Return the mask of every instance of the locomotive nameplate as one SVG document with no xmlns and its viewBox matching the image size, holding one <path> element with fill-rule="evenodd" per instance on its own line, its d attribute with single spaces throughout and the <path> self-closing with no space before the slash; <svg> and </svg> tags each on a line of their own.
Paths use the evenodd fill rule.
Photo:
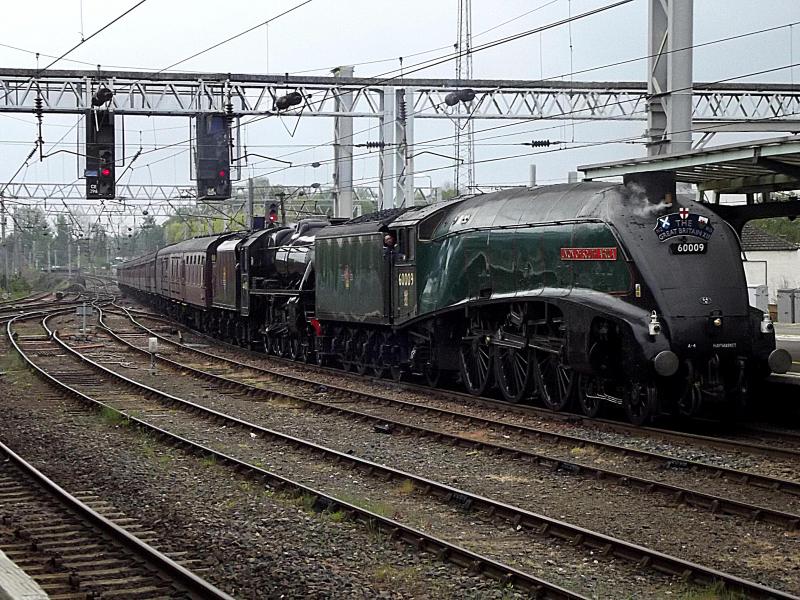
<svg viewBox="0 0 800 600">
<path fill-rule="evenodd" d="M 704 242 L 683 242 L 681 243 L 674 243 L 670 245 L 670 252 L 675 255 L 696 254 L 707 254 L 708 244 Z"/>
<path fill-rule="evenodd" d="M 685 235 L 697 237 L 705 240 L 709 240 L 713 233 L 714 229 L 708 217 L 695 213 L 691 213 L 687 208 L 681 207 L 678 213 L 672 213 L 664 216 L 658 217 L 654 229 L 658 239 L 662 242 L 679 235 Z"/>
<path fill-rule="evenodd" d="M 592 248 L 560 248 L 560 257 L 562 261 L 617 261 L 617 247 L 604 248 L 600 247 Z"/>
</svg>

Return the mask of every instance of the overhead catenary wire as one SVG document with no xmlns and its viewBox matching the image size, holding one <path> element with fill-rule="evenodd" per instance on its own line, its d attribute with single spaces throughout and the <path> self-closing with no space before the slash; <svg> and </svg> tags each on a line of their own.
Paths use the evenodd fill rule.
<svg viewBox="0 0 800 600">
<path fill-rule="evenodd" d="M 473 35 L 473 39 L 479 37 L 547 7 L 563 0 L 550 0 L 541 5 L 487 29 Z M 450 49 L 453 45 L 446 45 L 412 53 L 404 54 L 402 59 L 414 58 L 423 55 Z M 353 66 L 364 66 L 398 61 L 398 57 L 394 56 L 393 57 L 350 63 Z M 328 66 L 326 67 L 293 71 L 288 72 L 291 75 L 296 75 L 319 72 L 325 72 L 329 73 L 335 66 Z"/>
<path fill-rule="evenodd" d="M 713 83 L 722 83 L 739 79 L 750 77 L 780 70 L 795 68 L 799 64 L 793 63 L 791 64 L 764 70 L 751 72 L 719 80 Z M 636 136 L 632 138 L 625 138 L 617 140 L 610 140 L 603 142 L 593 142 L 570 148 L 560 148 L 556 150 L 562 151 L 569 149 L 577 149 L 583 147 L 595 146 L 604 144 L 621 143 L 628 143 L 637 139 L 639 139 L 644 136 Z M 308 163 L 306 164 L 299 164 L 274 170 L 266 174 L 269 175 L 290 168 L 306 166 L 310 166 L 314 163 Z M 428 143 L 434 141 L 450 139 L 452 136 L 444 136 L 440 138 L 435 138 L 421 142 L 421 144 Z M 518 123 L 506 124 L 482 130 L 478 133 L 512 125 L 518 125 Z M 519 135 L 541 131 L 545 129 L 552 129 L 558 126 L 549 126 L 551 127 L 534 130 L 530 132 L 520 132 L 514 135 Z M 531 153 L 525 153 L 504 158 L 507 159 L 515 158 L 532 155 Z M 694 131 L 711 130 L 721 126 L 715 125 L 706 128 L 694 129 Z M 440 168 L 436 168 L 419 171 L 416 173 L 423 173 L 440 170 Z M 374 154 L 370 153 L 366 153 L 363 155 L 356 155 L 356 157 L 364 157 L 365 158 Z M 670 91 L 683 91 L 691 88 L 678 88 Z M 150 164 L 171 158 L 171 157 L 164 157 Z M 168 148 L 177 144 L 169 144 L 160 149 Z M 332 161 L 314 161 L 320 164 Z M 772 120 L 780 118 L 782 117 L 780 116 L 765 120 Z M 155 149 L 153 150 L 146 151 L 142 153 L 157 151 Z M 484 161 L 479 161 L 474 164 L 480 164 Z M 187 150 L 183 150 L 177 154 L 185 152 Z M 632 100 L 624 101 L 618 101 L 621 102 L 629 102 Z M 142 165 L 142 168 L 149 165 Z M 494 161 L 496 159 L 490 159 L 490 161 Z M 587 109 L 580 109 L 580 111 L 586 110 Z M 645 112 L 644 110 L 642 111 L 635 111 L 638 112 Z M 583 123 L 587 123 L 591 121 L 586 121 Z M 375 181 L 380 181 L 380 179 L 376 179 Z M 449 166 L 441 168 L 449 168 Z M 578 111 L 571 111 L 574 112 L 580 112 Z"/>
<path fill-rule="evenodd" d="M 562 0 L 551 0 L 543 5 L 516 16 L 475 35 L 476 37 L 490 32 Z M 170 68 L 159 69 L 140 66 L 124 65 L 103 65 L 104 67 L 129 71 L 170 72 Z M 0 42 L 0 46 L 34 56 L 38 55 L 47 58 L 57 58 L 57 56 Z M 451 46 L 443 46 L 423 51 L 407 54 L 406 59 L 447 49 Z M 60 60 L 94 68 L 98 65 L 98 61 L 93 62 L 67 58 L 64 57 Z M 315 72 L 329 72 L 332 67 L 290 71 L 289 75 L 296 75 Z M 389 58 L 352 63 L 356 66 L 389 62 L 397 60 L 396 56 Z M 181 69 L 181 72 L 201 74 L 205 71 L 200 71 Z M 267 21 L 261 25 L 268 25 Z M 238 37 L 247 32 L 242 32 Z"/>
<path fill-rule="evenodd" d="M 710 43 L 715 43 L 713 42 L 708 42 L 704 44 L 700 44 L 700 45 L 704 45 Z M 507 124 L 510 125 L 520 125 L 517 123 L 513 123 L 515 124 Z M 638 59 L 630 59 L 633 60 L 641 60 L 641 58 L 636 58 Z M 482 131 L 488 131 L 489 129 L 493 129 L 495 128 L 491 128 Z M 784 26 L 779 26 L 781 27 L 785 27 L 789 25 L 782 25 Z M 742 36 L 733 36 L 736 37 L 744 37 Z M 753 35 L 751 34 L 743 34 L 746 35 Z M 630 62 L 628 61 L 621 61 L 624 62 Z M 320 147 L 319 144 L 318 146 L 314 146 L 316 147 Z M 420 144 L 424 143 L 425 142 L 421 142 Z M 614 143 L 610 141 L 609 143 Z M 730 38 L 725 38 L 728 39 L 732 39 Z M 776 28 L 772 28 L 770 29 L 774 29 Z M 622 63 L 618 63 L 616 64 L 620 64 Z M 504 125 L 502 126 L 506 126 L 508 125 Z M 156 151 L 155 149 L 152 151 Z"/>
<path fill-rule="evenodd" d="M 530 30 L 525 31 L 479 45 L 470 49 L 470 52 L 473 53 L 500 45 L 512 41 L 577 20 L 585 18 L 631 2 L 634 0 L 617 0 L 617 1 L 577 15 Z M 413 69 L 410 73 L 416 72 L 452 60 L 463 52 L 460 50 L 445 57 L 440 57 L 434 60 L 433 64 L 425 64 L 432 61 L 424 61 L 416 65 L 412 65 Z M 167 69 L 216 47 L 268 22 L 269 20 L 263 23 L 237 35 L 212 46 L 184 60 L 169 66 Z M 141 2 L 122 15 L 88 38 L 89 39 L 138 6 L 146 0 L 141 0 Z M 274 112 L 270 114 L 255 118 L 243 124 L 242 127 L 254 122 L 270 116 L 274 116 Z M 312 0 L 306 0 L 306 2 L 297 5 L 293 8 L 272 18 L 272 20 L 306 4 Z M 387 79 L 383 79 L 383 84 L 398 77 L 394 76 Z M 334 142 L 330 142 L 325 144 L 321 144 L 314 147 L 321 147 Z M 191 140 L 186 140 L 178 143 L 181 144 Z M 54 60 L 51 65 L 61 59 Z M 393 70 L 386 73 L 392 73 L 396 70 Z M 65 55 L 72 51 L 70 49 Z"/>
<path fill-rule="evenodd" d="M 666 54 L 704 47 L 710 45 L 732 41 L 755 35 L 767 33 L 800 24 L 800 20 L 794 22 L 747 32 L 699 43 L 686 47 L 673 49 L 664 53 Z M 573 75 L 586 73 L 649 59 L 656 55 L 647 54 L 642 56 L 618 61 L 574 71 Z M 277 158 L 283 158 L 313 149 L 334 144 L 334 139 L 332 141 L 317 145 L 310 148 L 286 154 Z M 545 81 L 558 80 L 570 74 L 568 72 L 541 79 Z M 381 125 L 372 125 L 353 134 L 353 136 L 372 131 Z M 243 127 L 268 117 L 270 115 L 260 116 L 242 124 Z M 505 127 L 518 126 L 523 123 L 511 123 L 501 125 L 496 127 Z M 573 111 L 567 111 L 561 116 L 569 116 Z M 410 114 L 416 115 L 419 111 Z"/>
<path fill-rule="evenodd" d="M 45 71 L 63 59 L 75 50 L 107 29 L 129 14 L 148 0 L 139 0 L 136 4 L 119 15 L 87 37 L 81 39 L 81 41 L 54 59 L 44 67 L 36 69 L 36 73 L 32 76 L 28 78 L 27 83 L 40 76 Z M 3 97 L 4 101 L 11 92 L 11 89 Z"/>
<path fill-rule="evenodd" d="M 751 72 L 731 77 L 721 79 L 712 83 L 711 85 L 733 81 L 739 79 L 755 76 L 796 67 L 799 63 L 792 63 L 783 66 Z M 333 162 L 334 158 L 321 161 L 314 161 L 314 163 L 300 163 L 285 167 L 281 167 L 268 172 L 266 176 L 290 169 L 311 166 L 315 164 L 323 164 Z M 561 125 L 553 125 L 524 132 L 517 132 L 509 135 L 527 135 L 547 130 L 557 129 Z M 451 140 L 453 136 L 452 134 L 421 141 L 420 145 L 429 144 L 436 141 Z M 526 122 L 517 122 L 492 127 L 481 130 L 475 133 L 480 133 L 511 126 L 518 126 Z M 362 160 L 375 155 L 371 152 L 354 155 L 354 159 Z M 571 115 L 593 109 L 590 107 L 569 111 Z M 688 91 L 690 87 L 670 89 L 669 93 Z M 768 121 L 782 118 L 785 114 L 767 119 L 753 119 L 753 121 Z M 647 112 L 646 108 L 638 111 L 634 111 L 628 114 L 643 114 Z M 621 104 L 627 102 L 634 102 L 635 100 L 619 100 L 615 104 Z M 577 125 L 594 122 L 586 119 Z M 714 125 L 710 129 L 721 127 L 720 125 Z M 481 141 L 488 138 L 481 138 L 475 141 Z M 444 143 L 440 146 L 450 145 L 448 143 Z M 701 131 L 702 129 L 692 129 L 696 131 Z M 612 141 L 611 143 L 622 143 Z"/>
<path fill-rule="evenodd" d="M 472 54 L 510 42 L 575 21 L 589 17 L 635 1 L 633 0 L 616 0 L 618 1 L 532 29 L 494 40 L 470 48 L 470 53 Z M 382 74 L 371 78 L 373 81 L 348 92 L 356 93 L 370 87 L 386 84 L 399 78 L 406 77 L 411 74 L 448 62 L 464 54 L 467 50 L 459 50 L 446 55 L 411 65 L 409 70 L 405 70 L 402 66 L 398 69 L 393 69 Z M 272 116 L 276 113 L 270 113 L 259 117 L 255 117 L 240 126 L 244 127 Z M 378 126 L 372 126 L 353 135 L 372 130 Z M 319 147 L 335 143 L 332 141 L 318 146 Z M 305 104 L 306 108 L 311 104 Z"/>
<path fill-rule="evenodd" d="M 594 142 L 589 142 L 569 147 L 553 148 L 548 148 L 539 151 L 484 159 L 474 161 L 474 164 L 482 164 L 546 154 L 584 148 L 601 146 L 622 143 L 626 143 L 644 138 L 646 134 L 642 134 L 635 136 L 628 136 L 620 138 L 608 140 L 602 140 Z M 713 124 L 703 127 L 675 131 L 675 133 L 683 133 L 687 131 L 698 132 L 705 132 L 712 131 L 719 128 L 726 127 L 726 124 Z M 452 169 L 451 165 L 436 167 L 415 171 L 415 175 L 449 169 Z M 381 180 L 376 178 L 374 179 L 365 179 L 353 181 L 359 183 L 365 184 L 376 183 Z M 782 117 L 771 117 L 767 119 L 759 119 L 760 122 L 777 119 Z M 785 116 L 800 115 L 800 111 L 789 113 Z M 397 175 L 392 178 L 396 179 L 400 176 Z"/>
<path fill-rule="evenodd" d="M 160 73 L 179 65 L 214 49 L 238 38 L 259 28 L 265 26 L 281 17 L 286 15 L 312 2 L 312 0 L 304 0 L 304 1 L 258 24 L 228 38 L 212 45 L 185 58 L 155 72 Z"/>
<path fill-rule="evenodd" d="M 691 48 L 696 48 L 738 39 L 745 37 L 769 32 L 786 27 L 791 27 L 799 22 L 790 23 L 781 25 L 757 30 L 714 40 L 692 45 Z M 583 73 L 607 68 L 611 66 L 615 66 L 650 58 L 650 54 L 645 56 L 633 58 L 588 68 L 576 72 L 579 73 Z M 309 150 L 331 145 L 333 141 L 320 144 L 310 145 L 294 152 L 283 155 L 284 156 L 289 156 Z M 251 123 L 271 115 L 267 115 L 264 117 L 258 117 L 243 124 L 242 128 Z M 509 123 L 497 127 L 503 127 L 518 126 L 522 123 Z M 355 133 L 355 135 L 369 131 L 375 128 L 377 126 L 372 126 L 364 130 Z M 559 77 L 563 77 L 563 75 L 557 75 L 547 79 L 555 79 Z M 685 50 L 685 48 L 680 48 L 672 51 L 678 51 Z M 502 25 L 516 19 L 512 19 L 505 22 Z M 178 129 L 176 128 L 161 128 L 164 129 Z M 189 142 L 186 140 L 184 142 L 180 142 L 177 144 Z M 257 161 L 254 165 L 260 164 Z M 490 30 L 481 33 L 485 33 L 492 30 Z M 2 115 L 7 117 L 10 115 Z M 577 17 L 581 15 L 576 15 Z"/>
</svg>

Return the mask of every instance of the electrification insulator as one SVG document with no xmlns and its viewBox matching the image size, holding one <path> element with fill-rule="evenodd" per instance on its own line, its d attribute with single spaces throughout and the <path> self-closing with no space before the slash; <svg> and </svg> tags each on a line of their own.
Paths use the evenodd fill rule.
<svg viewBox="0 0 800 600">
<path fill-rule="evenodd" d="M 225 118 L 229 126 L 231 125 L 234 119 L 233 108 L 233 103 L 229 102 L 225 104 Z"/>
<path fill-rule="evenodd" d="M 462 102 L 467 103 L 465 102 L 470 102 L 474 99 L 476 95 L 474 90 L 469 88 L 465 88 L 458 92 L 459 98 Z"/>
<path fill-rule="evenodd" d="M 405 122 L 407 114 L 405 97 L 404 95 L 400 101 L 399 100 L 398 107 L 398 120 Z"/>
<path fill-rule="evenodd" d="M 276 99 L 275 103 L 275 107 L 279 110 L 285 110 L 293 106 L 299 105 L 303 100 L 303 95 L 299 92 L 295 91 L 280 97 Z"/>
<path fill-rule="evenodd" d="M 549 140 L 533 140 L 527 144 L 525 145 L 529 145 L 532 147 L 548 147 L 553 143 Z"/>
<path fill-rule="evenodd" d="M 451 92 L 446 95 L 444 100 L 447 106 L 454 106 L 460 102 L 459 92 Z"/>
<path fill-rule="evenodd" d="M 113 98 L 114 92 L 108 88 L 103 86 L 98 89 L 92 97 L 91 102 L 92 106 L 101 106 L 108 102 Z"/>
<path fill-rule="evenodd" d="M 475 91 L 469 88 L 458 90 L 448 93 L 445 97 L 445 103 L 449 106 L 454 106 L 461 102 L 465 103 L 470 102 L 476 97 Z"/>
<path fill-rule="evenodd" d="M 383 149 L 385 146 L 385 142 L 381 141 L 367 141 L 364 145 L 366 148 L 371 149 Z"/>
</svg>

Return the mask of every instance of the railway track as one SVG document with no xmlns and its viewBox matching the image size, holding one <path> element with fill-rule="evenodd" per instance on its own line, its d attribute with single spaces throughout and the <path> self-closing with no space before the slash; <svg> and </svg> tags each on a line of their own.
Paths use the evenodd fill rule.
<svg viewBox="0 0 800 600">
<path fill-rule="evenodd" d="M 289 488 L 314 499 L 314 506 L 321 510 L 342 511 L 355 520 L 381 531 L 418 549 L 432 553 L 457 565 L 496 579 L 517 589 L 530 592 L 545 598 L 585 598 L 581 594 L 570 591 L 525 572 L 358 506 L 341 500 L 308 486 L 271 472 L 156 426 L 133 414 L 164 412 L 164 406 L 177 406 L 215 422 L 226 422 L 230 426 L 253 428 L 266 437 L 268 431 L 214 411 L 210 411 L 190 402 L 161 392 L 117 375 L 84 357 L 66 364 L 63 352 L 79 357 L 77 351 L 69 350 L 51 330 L 43 329 L 41 335 L 19 334 L 20 321 L 8 325 L 8 332 L 16 349 L 39 374 L 50 382 L 97 409 L 121 415 L 127 424 L 146 430 L 163 440 L 206 459 L 212 456 L 215 463 L 231 465 L 259 481 L 265 481 L 280 489 Z M 293 440 L 297 444 L 303 444 L 302 440 Z M 13 331 L 19 331 L 14 340 Z"/>
<path fill-rule="evenodd" d="M 786 429 L 764 425 L 753 425 L 751 426 L 746 426 L 742 429 L 745 434 L 763 442 L 770 441 L 779 444 L 787 444 L 794 448 L 800 448 L 800 431 Z"/>
<path fill-rule="evenodd" d="M 219 590 L 165 554 L 155 549 L 156 535 L 135 523 L 124 528 L 114 521 L 123 521 L 111 506 L 91 494 L 71 495 L 0 442 L 0 549 L 21 568 L 54 600 L 70 600 L 119 597 L 140 598 L 180 598 L 232 600 L 230 596 Z"/>
<path fill-rule="evenodd" d="M 379 473 L 388 480 L 411 480 L 415 487 L 446 501 L 457 501 L 461 505 L 510 522 L 517 527 L 523 527 L 541 535 L 570 540 L 578 546 L 629 561 L 641 562 L 658 571 L 684 576 L 701 583 L 717 580 L 724 581 L 733 588 L 746 589 L 748 595 L 766 595 L 771 598 L 774 593 L 783 594 L 774 590 L 766 591 L 760 586 L 723 573 L 578 527 L 461 490 L 327 448 L 270 430 L 186 401 L 148 387 L 146 392 L 170 406 L 180 405 L 186 409 L 204 414 L 208 418 L 250 431 L 251 435 L 265 437 L 291 445 L 305 448 L 312 453 L 320 453 L 339 463 L 343 463 L 371 474 Z M 106 375 L 118 380 L 128 379 L 94 363 L 94 369 L 102 369 Z M 796 524 L 797 518 L 793 516 L 781 515 L 777 517 L 782 524 Z M 772 518 L 776 516 L 775 511 L 766 511 L 759 514 L 746 513 L 750 516 Z M 259 389 L 249 385 L 246 393 L 257 394 Z M 225 386 L 235 387 L 238 383 L 227 379 Z M 55 341 L 67 346 L 56 337 Z M 70 350 L 77 356 L 78 350 Z M 84 356 L 83 361 L 92 362 Z M 186 365 L 175 365 L 180 369 Z M 129 387 L 135 384 L 127 381 Z"/>
<path fill-rule="evenodd" d="M 650 463 L 662 465 L 666 469 L 676 468 L 689 470 L 765 489 L 781 491 L 800 497 L 800 482 L 689 460 L 632 447 L 524 425 L 503 419 L 481 417 L 477 414 L 417 401 L 411 402 L 380 393 L 368 393 L 345 386 L 326 383 L 326 394 L 336 403 L 310 400 L 319 386 L 319 380 L 302 377 L 276 369 L 254 364 L 252 354 L 239 348 L 225 346 L 226 355 L 181 343 L 145 326 L 129 314 L 132 323 L 151 336 L 182 352 L 196 355 L 202 361 L 177 362 L 174 356 L 160 356 L 166 362 L 172 362 L 175 368 L 193 368 L 198 376 L 235 378 L 225 385 L 238 385 L 249 394 L 283 393 L 271 383 L 285 381 L 312 395 L 283 394 L 299 402 L 363 419 L 385 422 L 390 421 L 385 415 L 377 416 L 346 408 L 338 403 L 344 400 L 393 407 L 409 415 L 425 413 L 467 424 L 479 425 L 568 447 L 589 447 L 637 457 Z M 662 484 L 651 479 L 639 478 L 563 459 L 557 459 L 496 444 L 484 443 L 465 437 L 413 426 L 405 422 L 394 425 L 426 435 L 447 437 L 457 443 L 486 447 L 497 451 L 520 452 L 535 461 L 571 471 L 589 473 L 597 477 L 604 477 L 643 489 L 668 493 L 681 500 L 691 497 L 696 504 L 712 510 L 768 518 L 768 512 L 788 526 L 793 527 L 798 515 L 781 511 L 762 512 L 763 507 L 753 505 L 746 507 L 725 498 L 683 488 Z M 142 352 L 147 344 L 146 339 L 134 333 L 128 341 Z M 745 442 L 734 446 L 740 452 L 751 452 L 757 449 Z M 488 399 L 486 405 L 504 410 L 508 404 Z M 466 395 L 453 398 L 471 404 L 474 398 Z M 216 368 L 207 361 L 222 363 L 222 368 Z M 249 381 L 260 381 L 259 390 Z M 420 388 L 427 393 L 429 388 Z M 698 436 L 702 440 L 709 436 Z"/>
<path fill-rule="evenodd" d="M 358 400 L 399 409 L 399 413 L 426 412 L 471 424 L 478 424 L 506 432 L 531 433 L 529 429 L 498 420 L 483 419 L 456 411 L 424 407 L 400 400 L 326 385 L 326 393 L 335 392 L 333 400 L 317 400 L 315 390 L 320 385 L 307 380 L 299 381 L 311 395 L 291 393 L 275 388 L 271 383 L 285 377 L 270 370 L 254 366 L 244 366 L 229 359 L 171 341 L 161 336 L 161 340 L 180 350 L 167 356 L 159 356 L 158 361 L 168 365 L 177 372 L 191 372 L 194 376 L 214 382 L 227 389 L 237 390 L 249 398 L 268 400 L 278 398 L 305 406 L 324 413 L 335 413 L 356 420 L 404 433 L 443 440 L 455 445 L 481 449 L 500 454 L 507 454 L 547 468 L 615 482 L 649 493 L 659 493 L 676 503 L 684 503 L 710 511 L 770 522 L 794 531 L 800 524 L 800 515 L 668 483 L 633 475 L 610 469 L 587 465 L 523 449 L 519 446 L 482 441 L 469 437 L 393 419 L 384 414 L 377 415 L 340 405 L 337 400 L 353 395 Z M 120 341 L 148 356 L 147 340 L 138 334 L 116 333 L 101 320 L 107 331 Z M 786 483 L 780 479 L 762 483 L 774 488 Z M 203 358 L 202 364 L 188 358 L 193 354 Z M 734 472 L 735 477 L 741 479 L 750 475 L 743 472 Z M 209 359 L 225 366 L 221 368 L 211 365 Z M 574 448 L 575 439 L 569 439 L 569 445 Z M 158 334 L 148 329 L 148 336 Z M 537 429 L 533 435 L 541 435 Z"/>
<path fill-rule="evenodd" d="M 0 310 L 1 310 L 7 307 L 35 302 L 39 301 L 47 297 L 52 294 L 49 292 L 37 292 L 27 296 L 13 300 L 6 300 L 0 301 Z"/>
<path fill-rule="evenodd" d="M 72 298 L 65 296 L 61 299 L 47 300 L 47 295 L 40 299 L 29 303 L 24 306 L 11 308 L 7 310 L 0 308 L 0 325 L 6 324 L 10 321 L 19 316 L 33 312 L 44 313 L 61 310 L 66 308 L 73 309 L 86 304 L 87 306 L 98 298 L 93 298 L 85 299 L 79 294 L 71 294 Z M 113 302 L 113 297 L 107 297 L 106 302 Z"/>
<path fill-rule="evenodd" d="M 380 379 L 379 383 L 400 389 L 430 395 L 461 404 L 478 405 L 512 414 L 531 415 L 544 419 L 579 424 L 587 423 L 594 427 L 621 434 L 629 434 L 687 444 L 701 444 L 715 449 L 794 460 L 800 460 L 800 451 L 797 444 L 800 439 L 800 432 L 795 433 L 746 427 L 742 431 L 743 439 L 739 439 L 654 427 L 644 427 L 609 419 L 599 418 L 589 419 L 580 414 L 569 412 L 556 412 L 536 406 L 514 404 L 488 397 L 478 397 L 452 390 L 436 389 L 410 382 L 397 382 Z M 251 363 L 255 360 L 263 360 L 264 354 L 255 352 L 225 343 L 189 329 L 192 334 L 208 340 L 216 346 L 224 347 L 228 353 L 240 360 Z M 303 364 L 303 368 L 313 373 L 328 374 L 341 378 L 355 376 L 339 369 Z M 144 313 L 144 317 L 184 329 L 188 328 L 154 313 Z M 302 363 L 279 357 L 269 356 L 269 361 L 295 366 Z M 155 336 L 170 343 L 175 341 L 150 330 Z M 264 368 L 262 371 L 278 374 L 277 370 Z M 363 382 L 365 378 L 358 376 L 357 381 Z M 279 373 L 284 377 L 293 377 L 285 373 Z M 294 377 L 299 382 L 305 378 Z M 124 309 L 116 303 L 115 308 Z"/>
</svg>

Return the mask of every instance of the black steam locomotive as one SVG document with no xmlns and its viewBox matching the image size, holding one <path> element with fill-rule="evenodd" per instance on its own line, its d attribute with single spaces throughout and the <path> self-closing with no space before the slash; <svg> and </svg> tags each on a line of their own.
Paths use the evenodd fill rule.
<svg viewBox="0 0 800 600">
<path fill-rule="evenodd" d="M 294 226 L 191 239 L 123 264 L 118 269 L 120 287 L 199 330 L 242 345 L 302 361 L 312 360 L 378 376 L 420 376 L 433 386 L 452 379 L 474 395 L 497 389 L 508 402 L 537 401 L 557 411 L 575 403 L 586 415 L 595 416 L 605 403 L 622 405 L 631 421 L 642 424 L 661 411 L 693 415 L 714 404 L 731 415 L 743 407 L 751 387 L 771 372 L 786 372 L 792 361 L 787 352 L 777 349 L 770 317 L 749 305 L 737 233 L 706 206 L 688 200 L 677 203 L 670 194 L 654 200 L 635 186 L 586 182 L 492 193 L 415 208 L 383 211 L 344 222 L 305 218 Z"/>
</svg>

